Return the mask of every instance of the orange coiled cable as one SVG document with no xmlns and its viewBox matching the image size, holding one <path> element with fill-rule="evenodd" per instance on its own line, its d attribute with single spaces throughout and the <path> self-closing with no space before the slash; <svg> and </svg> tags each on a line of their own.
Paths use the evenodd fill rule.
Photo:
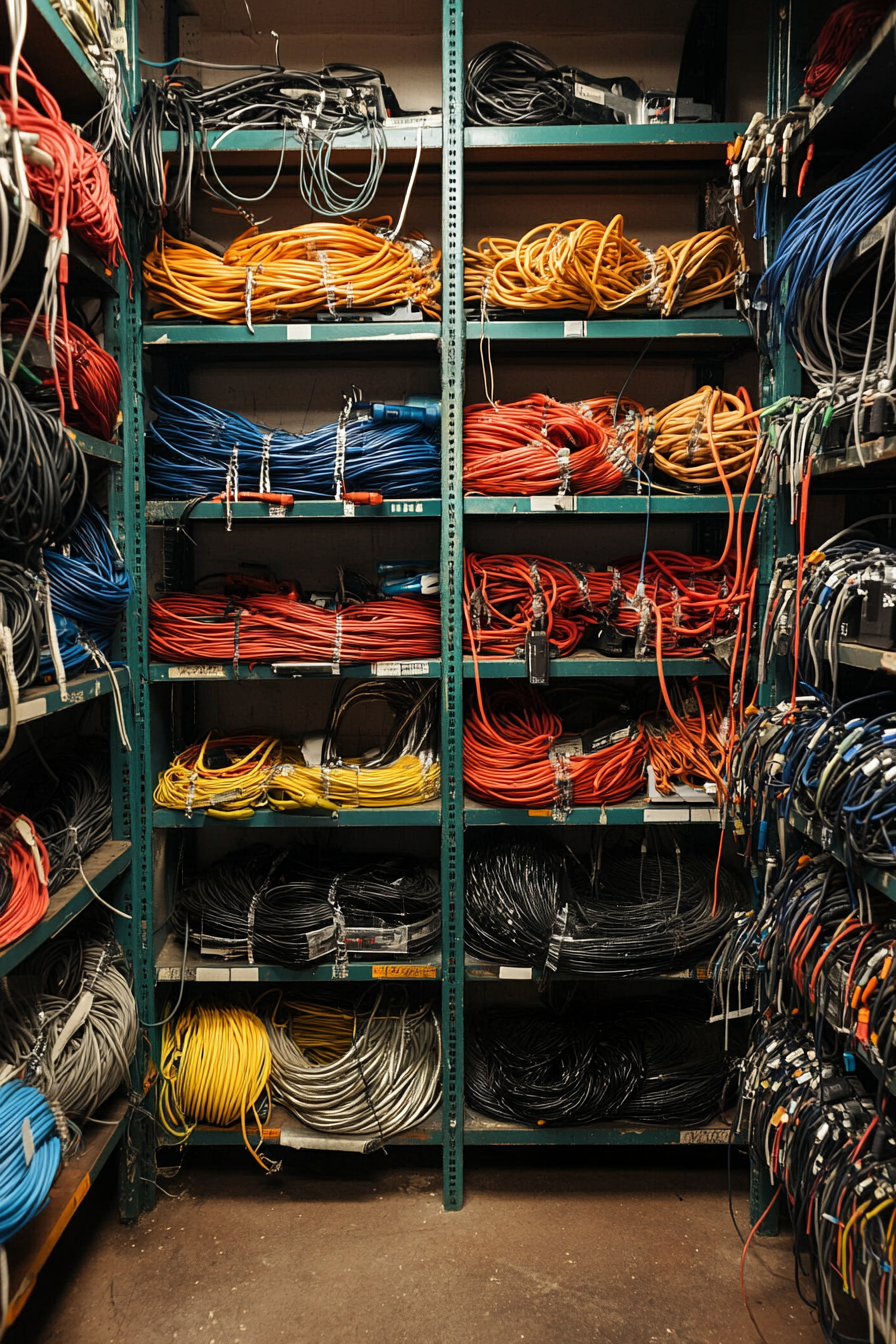
<svg viewBox="0 0 896 1344">
<path fill-rule="evenodd" d="M 0 865 L 5 871 L 0 886 L 0 895 L 4 900 L 0 921 L 0 946 L 5 947 L 26 933 L 44 917 L 49 903 L 47 880 L 50 870 L 49 859 L 45 845 L 31 822 L 6 808 L 0 807 L 0 827 L 2 831 L 2 844 L 0 848 Z"/>
<path fill-rule="evenodd" d="M 754 412 L 749 394 L 742 386 L 735 395 L 705 385 L 691 396 L 673 404 L 657 414 L 652 452 L 654 462 L 665 474 L 685 486 L 733 485 L 744 482 L 757 458 L 759 449 L 758 413 Z"/>
<path fill-rule="evenodd" d="M 254 227 L 237 238 L 222 257 L 193 243 L 182 242 L 165 233 L 157 238 L 144 263 L 144 280 L 158 319 L 166 320 L 183 315 L 234 324 L 284 320 L 296 313 L 392 307 L 409 302 L 420 307 L 429 317 L 438 318 L 439 255 L 417 236 L 393 241 L 385 230 L 391 219 L 336 224 L 319 222 L 262 234 Z"/>
<path fill-rule="evenodd" d="M 595 220 L 580 219 L 537 226 L 517 241 L 491 237 L 481 238 L 478 249 L 465 249 L 465 301 L 508 309 L 570 309 L 583 311 L 590 317 L 597 311 L 611 312 L 634 304 L 659 309 L 664 317 L 736 292 L 739 277 L 745 270 L 743 247 L 738 230 L 729 226 L 649 251 L 623 235 L 623 217 L 616 214 L 607 226 Z"/>
</svg>

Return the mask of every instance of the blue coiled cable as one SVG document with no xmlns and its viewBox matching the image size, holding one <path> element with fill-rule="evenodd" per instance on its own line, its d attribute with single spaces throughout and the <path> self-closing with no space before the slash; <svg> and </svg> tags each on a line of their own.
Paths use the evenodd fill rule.
<svg viewBox="0 0 896 1344">
<path fill-rule="evenodd" d="M 43 552 L 44 565 L 48 575 L 58 646 L 66 672 L 70 674 L 92 661 L 89 645 L 92 641 L 105 656 L 109 653 L 120 618 L 132 595 L 132 581 L 106 522 L 94 506 L 88 503 L 64 550 L 46 546 Z M 42 652 L 40 674 L 53 675 L 53 665 L 49 650 L 45 647 Z"/>
<path fill-rule="evenodd" d="M 159 416 L 146 433 L 146 466 L 149 494 L 159 498 L 185 499 L 223 493 L 235 462 L 240 490 L 261 491 L 264 461 L 269 469 L 269 490 L 306 499 L 329 500 L 335 498 L 336 422 L 301 436 L 257 425 L 238 414 L 222 411 L 188 398 L 172 398 L 156 391 L 153 404 Z M 440 449 L 437 434 L 416 423 L 374 423 L 371 419 L 349 420 L 345 427 L 345 486 L 348 491 L 377 492 L 388 498 L 437 497 L 440 491 Z"/>
<path fill-rule="evenodd" d="M 753 306 L 768 306 L 768 314 L 764 324 L 770 349 L 776 350 L 785 338 L 799 351 L 803 350 L 799 330 L 801 310 L 810 290 L 829 266 L 844 258 L 870 228 L 896 206 L 896 148 L 896 144 L 888 147 L 851 176 L 829 188 L 801 210 L 785 231 L 773 261 L 759 283 Z M 782 302 L 782 284 L 788 278 L 786 301 Z"/>
<path fill-rule="evenodd" d="M 61 1144 L 54 1115 L 46 1099 L 38 1090 L 14 1079 L 0 1086 L 0 1245 L 4 1244 L 41 1211 L 45 1205 L 61 1159 Z M 26 1120 L 30 1127 L 34 1150 L 31 1160 L 27 1160 L 23 1132 Z"/>
</svg>

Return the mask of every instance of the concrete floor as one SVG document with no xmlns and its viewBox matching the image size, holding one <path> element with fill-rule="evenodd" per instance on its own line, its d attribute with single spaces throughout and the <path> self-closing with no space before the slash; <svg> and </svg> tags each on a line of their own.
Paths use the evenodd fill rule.
<svg viewBox="0 0 896 1344">
<path fill-rule="evenodd" d="M 282 1172 L 266 1178 L 240 1150 L 192 1151 L 179 1172 L 162 1178 L 158 1207 L 130 1229 L 118 1223 L 112 1173 L 94 1190 L 50 1262 L 7 1344 L 345 1344 L 581 1344 L 755 1344 L 757 1337 L 742 1304 L 739 1283 L 740 1242 L 728 1216 L 726 1170 L 718 1154 L 653 1151 L 489 1150 L 469 1157 L 464 1211 L 447 1215 L 440 1207 L 440 1170 L 407 1150 L 367 1157 L 287 1153 Z M 746 1271 L 750 1301 L 767 1344 L 822 1344 L 823 1336 L 795 1290 L 789 1235 L 753 1242 Z M 743 1226 L 747 1217 L 747 1171 L 740 1165 L 734 1174 L 735 1210 Z"/>
</svg>

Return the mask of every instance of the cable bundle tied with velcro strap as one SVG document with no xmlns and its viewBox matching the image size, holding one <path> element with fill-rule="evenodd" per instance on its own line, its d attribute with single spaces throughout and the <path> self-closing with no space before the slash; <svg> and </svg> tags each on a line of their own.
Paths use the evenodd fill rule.
<svg viewBox="0 0 896 1344">
<path fill-rule="evenodd" d="M 271 1053 L 263 1023 L 255 1013 L 240 1005 L 198 1000 L 182 1009 L 174 1021 L 164 1023 L 157 1095 L 157 1114 L 161 1130 L 173 1143 L 185 1143 L 199 1123 L 225 1127 L 240 1123 L 244 1142 L 258 1164 L 268 1171 L 280 1167 L 262 1154 L 263 1120 L 270 1112 Z M 250 1142 L 249 1126 L 250 1115 L 259 1134 L 256 1146 Z"/>
<path fill-rule="evenodd" d="M 340 444 L 344 438 L 344 456 L 341 475 L 346 491 L 376 492 L 386 497 L 436 497 L 440 491 L 440 455 L 438 417 L 433 426 L 403 419 L 375 422 L 369 414 L 338 421 L 299 435 L 253 423 L 237 413 L 223 411 L 186 398 L 170 398 L 156 390 L 152 393 L 156 418 L 147 430 L 145 443 L 148 488 L 154 497 L 187 498 L 221 494 L 227 488 L 227 475 L 237 444 L 243 486 L 263 492 L 288 493 L 299 499 L 333 499 L 336 494 L 336 463 Z"/>
<path fill-rule="evenodd" d="M 624 419 L 615 427 L 611 415 L 614 399 L 605 397 L 569 405 L 536 393 L 521 402 L 466 406 L 464 413 L 464 491 L 488 495 L 577 494 L 602 494 L 614 492 L 630 474 L 633 461 L 638 459 L 638 422 Z M 626 402 L 622 408 L 623 418 L 634 404 Z"/>
<path fill-rule="evenodd" d="M 239 620 L 238 641 L 239 661 L 268 664 L 279 659 L 321 663 L 333 661 L 336 666 L 399 659 L 437 659 L 440 651 L 439 601 L 425 598 L 395 597 L 328 610 L 313 602 L 299 601 L 274 594 L 234 598 L 202 593 L 170 593 L 149 602 L 149 646 L 152 657 L 166 662 L 233 661 L 236 649 L 236 624 Z"/>
<path fill-rule="evenodd" d="M 156 320 L 163 321 L 184 317 L 251 326 L 256 322 L 289 321 L 293 316 L 327 310 L 390 309 L 407 303 L 418 307 L 432 320 L 439 318 L 440 256 L 421 235 L 392 239 L 390 217 L 375 220 L 343 223 L 318 222 L 262 234 L 254 226 L 231 243 L 222 257 L 205 248 L 160 233 L 144 262 L 144 281 Z"/>
<path fill-rule="evenodd" d="M 303 847 L 277 849 L 267 846 L 255 846 L 229 854 L 182 885 L 174 897 L 173 926 L 180 939 L 188 939 L 204 953 L 295 966 L 335 954 L 341 940 L 346 955 L 420 955 L 436 944 L 440 925 L 440 892 L 437 874 L 423 863 L 402 857 L 347 855 L 340 861 L 330 854 Z"/>
<path fill-rule="evenodd" d="M 675 857 L 648 853 L 645 838 L 639 859 L 610 854 L 588 867 L 568 849 L 539 837 L 528 840 L 483 841 L 468 845 L 465 862 L 465 945 L 469 951 L 501 964 L 543 967 L 551 960 L 551 943 L 558 917 L 566 913 L 551 969 L 589 976 L 629 976 L 661 971 L 665 974 L 691 968 L 711 954 L 731 924 L 739 886 L 723 869 L 715 909 L 713 864 L 700 857 L 683 857 L 675 839 Z"/>
<path fill-rule="evenodd" d="M 105 519 L 89 501 L 65 548 L 50 546 L 43 548 L 43 563 L 48 576 L 52 608 L 61 657 L 67 673 L 73 673 L 88 663 L 109 669 L 108 656 L 122 616 L 133 594 L 133 585 L 121 552 Z M 40 670 L 47 676 L 54 672 L 54 661 L 49 651 L 45 649 Z"/>
<path fill-rule="evenodd" d="M 518 240 L 490 237 L 482 238 L 477 249 L 465 248 L 464 291 L 466 303 L 529 311 L 557 309 L 583 311 L 591 318 L 597 311 L 612 312 L 631 305 L 656 307 L 665 318 L 685 309 L 735 294 L 746 269 L 742 241 L 736 228 L 728 226 L 657 249 L 651 256 L 635 241 L 624 237 L 622 215 L 615 215 L 607 226 L 595 220 L 580 219 L 537 226 Z"/>
<path fill-rule="evenodd" d="M 312 999 L 287 998 L 276 990 L 258 1002 L 258 1010 L 263 1013 L 273 1059 L 271 1082 L 274 1098 L 310 1127 L 327 1132 L 377 1136 L 382 1144 L 388 1137 L 419 1125 L 438 1104 L 441 1094 L 441 1035 L 437 1017 L 428 1002 L 418 1003 L 404 991 L 377 989 L 358 996 L 317 995 Z"/>
<path fill-rule="evenodd" d="M 0 1060 L 25 1073 L 25 1080 L 38 1088 L 68 1115 L 90 1117 L 130 1077 L 130 1065 L 136 1050 L 138 1026 L 137 1011 L 124 954 L 115 941 L 89 941 L 72 937 L 53 940 L 24 962 L 6 981 L 10 991 L 0 1022 Z"/>
</svg>

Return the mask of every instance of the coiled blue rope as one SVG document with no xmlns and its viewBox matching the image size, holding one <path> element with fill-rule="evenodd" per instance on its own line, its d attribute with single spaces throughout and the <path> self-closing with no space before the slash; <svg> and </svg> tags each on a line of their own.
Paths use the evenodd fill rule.
<svg viewBox="0 0 896 1344">
<path fill-rule="evenodd" d="M 120 618 L 132 595 L 132 581 L 106 522 L 97 509 L 89 501 L 64 551 L 47 546 L 43 552 L 44 565 L 48 575 L 54 620 L 61 657 L 68 675 L 92 661 L 88 645 L 92 641 L 102 653 L 108 655 Z M 51 675 L 54 670 L 49 650 L 43 649 L 39 674 Z"/>
<path fill-rule="evenodd" d="M 146 433 L 146 468 L 149 493 L 156 498 L 184 499 L 222 493 L 235 463 L 240 491 L 258 491 L 263 488 L 263 467 L 268 466 L 270 491 L 293 494 L 297 498 L 326 500 L 335 498 L 337 425 L 332 423 L 303 436 L 258 426 L 240 415 L 216 409 L 188 398 L 172 398 L 156 391 L 153 402 L 159 416 Z M 347 490 L 377 492 L 388 498 L 433 497 L 440 493 L 440 450 L 437 435 L 414 423 L 375 423 L 367 419 L 349 421 L 345 427 L 345 484 Z"/>
<path fill-rule="evenodd" d="M 0 1245 L 4 1244 L 41 1211 L 45 1205 L 61 1159 L 61 1145 L 54 1116 L 46 1099 L 39 1091 L 15 1079 L 0 1086 Z M 26 1121 L 30 1128 L 33 1151 L 29 1162 L 24 1135 Z"/>
</svg>

